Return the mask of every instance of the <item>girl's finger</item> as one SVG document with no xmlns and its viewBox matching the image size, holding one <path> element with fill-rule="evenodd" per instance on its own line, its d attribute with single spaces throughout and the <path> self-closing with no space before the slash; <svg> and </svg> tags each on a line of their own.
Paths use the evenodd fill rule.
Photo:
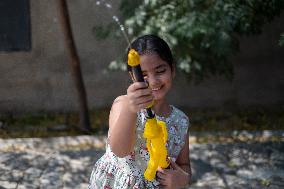
<svg viewBox="0 0 284 189">
<path fill-rule="evenodd" d="M 150 104 L 153 100 L 154 99 L 150 96 L 144 96 L 139 98 L 135 101 L 137 105 L 146 106 Z"/>
<path fill-rule="evenodd" d="M 139 98 L 139 101 L 142 103 L 148 103 L 152 101 L 153 101 L 153 96 L 151 95 L 146 95 L 148 96 L 143 96 Z"/>
<path fill-rule="evenodd" d="M 156 178 L 156 179 L 160 184 L 164 185 L 165 183 L 165 179 L 160 178 Z"/>
<path fill-rule="evenodd" d="M 171 167 L 175 170 L 181 168 L 170 158 L 169 157 Z"/>
<path fill-rule="evenodd" d="M 160 173 L 162 172 L 158 172 L 157 174 L 157 178 L 163 180 L 165 180 L 166 176 L 167 175 Z"/>
<path fill-rule="evenodd" d="M 132 83 L 128 88 L 127 90 L 128 94 L 130 92 L 135 92 L 137 90 L 142 89 L 146 89 L 147 87 L 147 85 L 143 82 L 136 82 Z"/>
<path fill-rule="evenodd" d="M 151 89 L 147 88 L 145 89 L 140 89 L 133 92 L 135 97 L 140 98 L 138 97 L 148 96 L 152 96 L 152 92 Z"/>
<path fill-rule="evenodd" d="M 158 173 L 165 174 L 165 170 L 160 167 L 158 167 L 157 170 Z"/>
<path fill-rule="evenodd" d="M 148 88 L 147 84 L 144 82 L 133 82 L 135 83 L 131 84 L 131 88 L 135 90 L 141 89 L 145 89 Z"/>
<path fill-rule="evenodd" d="M 172 170 L 170 169 L 163 169 L 158 167 L 157 171 L 158 171 L 165 175 L 169 174 Z"/>
</svg>

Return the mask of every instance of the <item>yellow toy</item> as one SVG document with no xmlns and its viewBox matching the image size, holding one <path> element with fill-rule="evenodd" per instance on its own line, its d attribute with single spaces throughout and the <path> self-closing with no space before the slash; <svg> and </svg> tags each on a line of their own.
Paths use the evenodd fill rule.
<svg viewBox="0 0 284 189">
<path fill-rule="evenodd" d="M 166 128 L 166 123 L 162 121 L 157 121 L 155 115 L 151 109 L 153 103 L 148 107 L 146 108 L 147 114 L 147 119 L 144 131 L 143 136 L 146 140 L 146 145 L 150 155 L 150 159 L 148 163 L 147 167 L 144 173 L 144 176 L 146 180 L 152 181 L 155 177 L 158 166 L 162 168 L 166 168 L 169 166 L 169 162 L 167 158 L 167 154 L 166 143 L 168 135 Z M 140 58 L 138 52 L 133 49 L 131 49 L 128 54 L 128 65 L 131 66 L 133 75 L 135 80 L 139 82 L 144 82 L 144 80 L 141 69 L 140 64 Z"/>
</svg>

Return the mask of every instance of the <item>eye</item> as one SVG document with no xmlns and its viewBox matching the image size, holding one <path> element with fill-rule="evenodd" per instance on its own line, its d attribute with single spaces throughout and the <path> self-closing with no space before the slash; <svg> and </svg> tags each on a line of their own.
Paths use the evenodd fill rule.
<svg viewBox="0 0 284 189">
<path fill-rule="evenodd" d="M 161 70 L 157 70 L 156 73 L 159 74 L 163 74 L 165 71 L 166 73 L 166 69 L 159 69 Z"/>
</svg>

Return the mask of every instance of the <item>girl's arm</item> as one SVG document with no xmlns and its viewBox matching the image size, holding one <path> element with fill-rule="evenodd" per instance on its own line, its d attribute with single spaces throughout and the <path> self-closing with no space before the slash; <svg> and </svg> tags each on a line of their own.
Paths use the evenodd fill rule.
<svg viewBox="0 0 284 189">
<path fill-rule="evenodd" d="M 110 112 L 109 121 L 109 143 L 112 151 L 119 157 L 124 157 L 134 150 L 133 149 L 136 139 L 135 130 L 136 132 L 136 126 L 137 112 L 144 108 L 152 102 L 153 98 L 152 94 L 151 89 L 147 88 L 147 85 L 143 82 L 135 82 L 128 87 L 127 91 L 127 95 L 121 96 L 116 99 L 113 104 Z"/>
<path fill-rule="evenodd" d="M 127 98 L 126 96 L 119 96 L 114 102 L 111 109 L 109 117 L 109 143 L 112 151 L 119 157 L 123 157 L 129 154 L 132 150 L 134 145 L 135 139 L 136 113 L 131 112 L 128 107 Z"/>
<path fill-rule="evenodd" d="M 188 184 L 191 178 L 192 173 L 191 170 L 191 166 L 189 156 L 190 152 L 189 151 L 189 131 L 188 129 L 187 134 L 185 139 L 185 143 L 179 155 L 176 160 L 176 164 L 178 164 L 184 171 L 188 173 L 189 177 L 188 178 Z"/>
</svg>

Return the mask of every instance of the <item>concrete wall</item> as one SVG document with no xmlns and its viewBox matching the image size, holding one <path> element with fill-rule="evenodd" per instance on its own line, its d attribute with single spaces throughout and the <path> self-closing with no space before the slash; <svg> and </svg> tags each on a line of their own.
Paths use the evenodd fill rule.
<svg viewBox="0 0 284 189">
<path fill-rule="evenodd" d="M 182 78 L 180 78 L 177 93 L 175 93 L 177 103 L 180 104 L 185 101 L 186 106 L 195 107 L 208 107 L 217 108 L 215 107 L 232 108 L 257 107 L 261 106 L 269 108 L 284 108 L 284 47 L 279 47 L 278 43 L 280 34 L 284 32 L 284 13 L 280 17 L 276 18 L 273 22 L 264 26 L 262 35 L 243 37 L 240 38 L 240 52 L 235 56 L 231 58 L 235 72 L 233 81 L 231 82 L 223 78 L 218 77 L 209 79 L 197 86 L 191 83 L 191 84 L 184 88 L 186 81 Z"/>
<path fill-rule="evenodd" d="M 70 111 L 77 110 L 77 97 L 70 71 L 69 63 L 65 53 L 62 34 L 58 19 L 58 13 L 55 0 L 31 0 L 32 46 L 32 52 L 0 53 L 0 112 Z M 173 104 L 190 108 L 207 108 L 260 106 L 273 107 L 284 107 L 284 50 L 277 45 L 280 33 L 284 31 L 284 14 L 279 18 L 275 19 L 272 23 L 265 26 L 262 36 L 241 37 L 241 52 L 232 59 L 235 69 L 235 76 L 232 82 L 220 77 L 209 79 L 197 85 L 187 81 L 184 76 L 178 75 L 175 81 L 174 89 L 171 93 L 170 100 Z M 109 39 L 102 41 L 96 39 L 93 30 L 94 25 L 111 21 L 111 12 L 102 7 L 95 6 L 96 1 L 73 1 L 69 0 L 68 3 L 71 16 L 73 31 L 81 62 L 81 66 L 88 96 L 88 103 L 90 108 L 110 106 L 115 97 L 124 93 L 130 81 L 127 74 L 121 71 L 115 72 L 106 72 L 107 65 L 118 56 L 123 56 L 127 45 L 124 39 L 118 40 Z M 117 9 L 119 1 L 113 1 L 113 10 Z"/>
</svg>

